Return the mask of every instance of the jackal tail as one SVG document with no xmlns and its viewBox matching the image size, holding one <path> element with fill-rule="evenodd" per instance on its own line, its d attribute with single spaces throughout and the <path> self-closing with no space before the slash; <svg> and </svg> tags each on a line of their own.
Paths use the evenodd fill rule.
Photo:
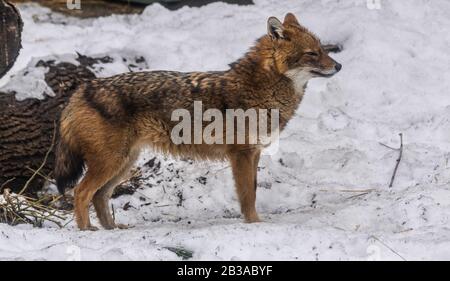
<svg viewBox="0 0 450 281">
<path fill-rule="evenodd" d="M 70 145 L 61 137 L 57 145 L 55 156 L 55 162 L 54 175 L 56 182 L 57 187 L 59 192 L 63 195 L 67 188 L 71 188 L 77 183 L 83 172 L 84 166 L 84 161 L 82 155 L 78 152 L 70 147 Z"/>
</svg>

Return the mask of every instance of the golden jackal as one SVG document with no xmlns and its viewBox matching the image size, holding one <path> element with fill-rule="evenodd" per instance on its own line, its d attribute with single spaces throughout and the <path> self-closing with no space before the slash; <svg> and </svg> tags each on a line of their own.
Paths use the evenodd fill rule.
<svg viewBox="0 0 450 281">
<path fill-rule="evenodd" d="M 176 124 L 171 119 L 171 113 L 178 109 L 185 109 L 192 113 L 194 101 L 201 101 L 204 109 L 217 109 L 224 113 L 228 109 L 279 109 L 279 128 L 283 129 L 294 114 L 302 99 L 307 82 L 314 77 L 330 77 L 341 69 L 341 65 L 328 56 L 328 52 L 314 35 L 301 26 L 293 14 L 288 13 L 282 24 L 275 16 L 268 19 L 268 34 L 261 37 L 246 55 L 230 65 L 230 70 L 217 72 L 198 72 L 184 73 L 169 71 L 155 71 L 123 74 L 107 78 L 96 79 L 81 86 L 71 98 L 61 117 L 59 128 L 60 138 L 57 146 L 55 176 L 59 191 L 63 193 L 66 188 L 75 185 L 86 167 L 86 174 L 74 189 L 74 202 L 76 222 L 81 230 L 96 230 L 89 220 L 89 205 L 92 200 L 101 225 L 107 229 L 124 226 L 116 225 L 110 213 L 108 202 L 115 187 L 126 175 L 144 146 L 149 146 L 164 153 L 197 159 L 230 160 L 242 213 L 246 222 L 259 222 L 255 206 L 258 162 L 263 145 L 257 144 L 216 143 L 212 144 L 175 144 L 171 138 L 171 131 Z"/>
</svg>

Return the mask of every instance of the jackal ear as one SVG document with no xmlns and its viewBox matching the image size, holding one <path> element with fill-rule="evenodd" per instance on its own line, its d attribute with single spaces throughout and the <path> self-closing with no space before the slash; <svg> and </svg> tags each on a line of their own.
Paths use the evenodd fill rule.
<svg viewBox="0 0 450 281">
<path fill-rule="evenodd" d="M 284 23 L 282 24 L 287 25 L 296 25 L 300 26 L 300 24 L 294 14 L 290 13 L 287 13 L 284 19 Z"/>
<path fill-rule="evenodd" d="M 270 17 L 267 22 L 268 34 L 272 39 L 277 39 L 284 38 L 283 32 L 284 30 L 283 24 L 275 17 Z"/>
</svg>

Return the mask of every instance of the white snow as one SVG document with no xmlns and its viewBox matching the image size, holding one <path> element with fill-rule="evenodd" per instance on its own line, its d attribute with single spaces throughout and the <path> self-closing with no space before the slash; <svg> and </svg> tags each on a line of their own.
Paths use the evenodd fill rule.
<svg viewBox="0 0 450 281">
<path fill-rule="evenodd" d="M 74 55 L 75 51 L 92 56 L 100 54 L 139 54 L 147 60 L 149 69 L 166 69 L 182 71 L 227 69 L 227 64 L 239 58 L 266 29 L 266 19 L 272 15 L 282 18 L 286 12 L 294 12 L 303 24 L 313 31 L 326 43 L 338 42 L 344 46 L 344 51 L 331 56 L 344 65 L 342 71 L 331 79 L 314 79 L 308 86 L 306 96 L 295 117 L 281 136 L 279 152 L 273 156 L 265 156 L 260 163 L 257 208 L 265 222 L 251 225 L 242 222 L 228 164 L 179 162 L 158 155 L 153 169 L 143 166 L 144 175 L 149 178 L 140 183 L 141 187 L 133 196 L 122 196 L 114 201 L 116 221 L 136 226 L 128 230 L 79 232 L 72 223 L 64 229 L 49 226 L 39 229 L 24 225 L 16 226 L 0 225 L 0 259 L 166 260 L 180 258 L 164 247 L 180 247 L 193 251 L 193 259 L 232 260 L 450 260 L 450 2 L 445 0 L 416 0 L 380 1 L 381 9 L 369 9 L 365 0 L 342 1 L 336 0 L 306 1 L 255 0 L 255 6 L 238 6 L 216 3 L 199 8 L 184 8 L 171 12 L 159 5 L 151 5 L 140 15 L 127 15 L 81 20 L 53 14 L 47 9 L 36 5 L 19 5 L 25 24 L 23 35 L 24 47 L 10 75 L 18 74 L 35 58 L 53 56 Z M 393 187 L 387 187 L 399 153 L 379 143 L 398 148 L 400 132 L 404 137 L 403 155 Z M 105 65 L 102 76 L 128 71 L 122 64 Z M 7 88 L 27 81 L 4 77 L 0 82 Z M 41 97 L 42 88 L 20 95 Z M 150 153 L 144 153 L 140 165 L 155 157 Z M 128 202 L 131 207 L 126 211 L 122 208 Z"/>
</svg>

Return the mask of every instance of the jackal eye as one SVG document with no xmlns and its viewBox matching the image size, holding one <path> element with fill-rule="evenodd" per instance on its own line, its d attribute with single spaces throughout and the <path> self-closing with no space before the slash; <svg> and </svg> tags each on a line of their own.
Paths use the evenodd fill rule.
<svg viewBox="0 0 450 281">
<path fill-rule="evenodd" d="M 318 53 L 314 52 L 307 52 L 304 54 L 310 56 L 314 57 L 318 57 L 320 55 Z"/>
</svg>

